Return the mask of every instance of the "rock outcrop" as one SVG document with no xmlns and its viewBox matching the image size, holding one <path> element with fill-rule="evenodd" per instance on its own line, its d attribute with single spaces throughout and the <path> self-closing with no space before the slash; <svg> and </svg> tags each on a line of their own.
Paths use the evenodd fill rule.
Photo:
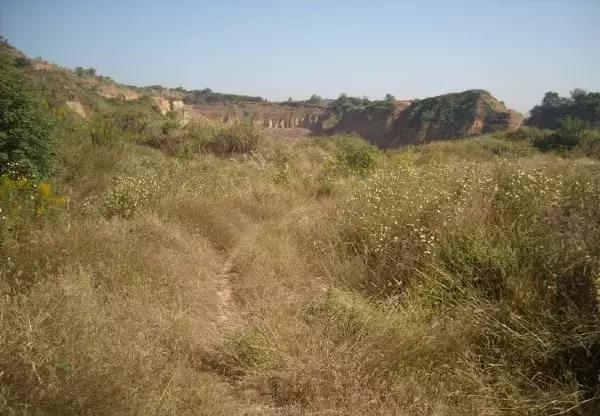
<svg viewBox="0 0 600 416">
<path fill-rule="evenodd" d="M 170 101 L 162 97 L 157 96 L 153 96 L 152 99 L 154 103 L 155 106 L 162 115 L 165 115 L 171 111 L 171 105 Z"/>
<path fill-rule="evenodd" d="M 84 108 L 80 101 L 66 101 L 66 104 L 68 108 L 84 118 L 87 118 L 87 116 Z"/>
<path fill-rule="evenodd" d="M 37 71 L 48 71 L 54 69 L 53 65 L 47 62 L 43 61 L 34 61 L 32 64 L 32 68 Z"/>
<path fill-rule="evenodd" d="M 105 98 L 111 98 L 123 100 L 127 101 L 134 100 L 138 100 L 140 97 L 140 95 L 131 89 L 119 87 L 119 86 L 111 84 L 101 84 L 96 91 L 99 95 Z"/>
<path fill-rule="evenodd" d="M 152 99 L 155 107 L 163 116 L 169 113 L 176 113 L 180 122 L 181 126 L 185 126 L 189 123 L 192 118 L 192 116 L 188 110 L 186 105 L 180 100 L 171 100 L 158 96 L 153 96 Z"/>
<path fill-rule="evenodd" d="M 185 106 L 182 100 L 175 100 L 171 102 L 171 111 L 184 111 Z"/>
</svg>

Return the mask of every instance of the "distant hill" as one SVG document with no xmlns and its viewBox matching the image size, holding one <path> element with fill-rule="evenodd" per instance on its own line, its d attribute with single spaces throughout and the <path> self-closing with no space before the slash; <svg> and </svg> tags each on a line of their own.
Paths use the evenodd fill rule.
<svg viewBox="0 0 600 416">
<path fill-rule="evenodd" d="M 381 147 L 396 147 L 408 144 L 415 144 L 431 141 L 473 136 L 496 131 L 509 131 L 518 128 L 524 118 L 518 113 L 509 109 L 485 90 L 469 90 L 461 93 L 454 93 L 413 101 L 382 101 L 351 108 L 344 112 L 339 120 L 328 130 L 332 133 L 357 133 Z"/>
<path fill-rule="evenodd" d="M 206 118 L 228 123 L 244 119 L 249 120 L 256 126 L 267 128 L 301 128 L 313 133 L 354 133 L 359 134 L 380 147 L 394 147 L 436 140 L 475 136 L 483 133 L 516 129 L 522 121 L 522 117 L 491 96 L 489 92 L 482 90 L 472 90 L 419 100 L 399 101 L 392 98 L 384 101 L 371 101 L 366 98 L 349 97 L 344 94 L 335 100 L 322 99 L 316 95 L 306 101 L 268 102 L 261 97 L 219 93 L 209 89 L 197 90 L 187 90 L 183 88 L 166 88 L 159 85 L 143 87 L 130 86 L 117 83 L 109 77 L 100 75 L 92 68 L 64 68 L 40 59 L 31 59 L 5 42 L 0 42 L 0 56 L 11 60 L 31 79 L 31 83 L 53 107 L 65 107 L 86 118 L 98 112 L 111 111 L 122 106 L 133 107 L 140 114 L 148 114 L 153 111 L 164 116 L 176 112 L 185 123 L 196 118 Z"/>
</svg>

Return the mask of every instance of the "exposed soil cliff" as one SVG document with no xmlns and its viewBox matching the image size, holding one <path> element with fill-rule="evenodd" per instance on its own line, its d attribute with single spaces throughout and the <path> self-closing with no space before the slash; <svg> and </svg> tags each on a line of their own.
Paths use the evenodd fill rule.
<svg viewBox="0 0 600 416">
<path fill-rule="evenodd" d="M 256 126 L 267 128 L 294 128 L 298 127 L 308 129 L 317 132 L 321 130 L 321 121 L 326 113 L 325 108 L 321 107 L 305 105 L 290 105 L 279 103 L 243 103 L 239 104 L 216 104 L 186 105 L 185 110 L 190 114 L 192 118 L 203 117 L 227 123 L 244 120 L 250 120 Z"/>
<path fill-rule="evenodd" d="M 414 101 L 404 101 L 392 103 L 379 103 L 346 112 L 335 126 L 328 131 L 332 133 L 357 133 L 380 147 L 396 147 L 408 144 L 416 144 L 433 140 L 447 139 L 472 136 L 496 131 L 515 130 L 522 122 L 523 118 L 519 113 L 510 110 L 484 90 L 470 90 L 460 93 L 455 93 Z"/>
</svg>

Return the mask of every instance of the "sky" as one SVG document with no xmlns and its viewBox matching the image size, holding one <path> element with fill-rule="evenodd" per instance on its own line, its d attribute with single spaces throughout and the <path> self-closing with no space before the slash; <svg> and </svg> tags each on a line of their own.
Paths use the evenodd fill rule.
<svg viewBox="0 0 600 416">
<path fill-rule="evenodd" d="M 335 98 L 341 93 L 378 99 L 389 93 L 400 99 L 419 98 L 477 88 L 485 89 L 514 109 L 526 114 L 550 90 L 566 95 L 576 87 L 600 92 L 600 0 L 422 0 L 418 1 L 354 0 L 223 0 L 219 1 L 165 0 L 0 0 L 0 33 L 13 45 L 32 57 L 39 56 L 65 67 L 91 67 L 119 82 L 135 85 L 161 85 L 191 89 L 210 88 L 215 91 L 264 96 L 270 100 L 304 99 L 313 94 Z"/>
</svg>

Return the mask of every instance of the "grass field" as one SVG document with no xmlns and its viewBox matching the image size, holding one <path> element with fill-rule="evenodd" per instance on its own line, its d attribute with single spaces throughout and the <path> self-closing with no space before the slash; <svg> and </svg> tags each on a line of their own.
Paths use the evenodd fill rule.
<svg viewBox="0 0 600 416">
<path fill-rule="evenodd" d="M 600 328 L 597 291 L 600 266 L 600 165 L 597 160 L 570 154 L 541 153 L 524 140 L 509 140 L 503 135 L 436 143 L 383 152 L 354 137 L 275 139 L 250 127 L 192 126 L 167 140 L 154 138 L 149 147 L 130 133 L 99 141 L 86 122 L 65 116 L 59 130 L 57 171 L 50 180 L 31 182 L 3 177 L 1 190 L 0 345 L 0 414 L 177 415 L 530 415 L 593 414 L 599 410 Z"/>
</svg>

